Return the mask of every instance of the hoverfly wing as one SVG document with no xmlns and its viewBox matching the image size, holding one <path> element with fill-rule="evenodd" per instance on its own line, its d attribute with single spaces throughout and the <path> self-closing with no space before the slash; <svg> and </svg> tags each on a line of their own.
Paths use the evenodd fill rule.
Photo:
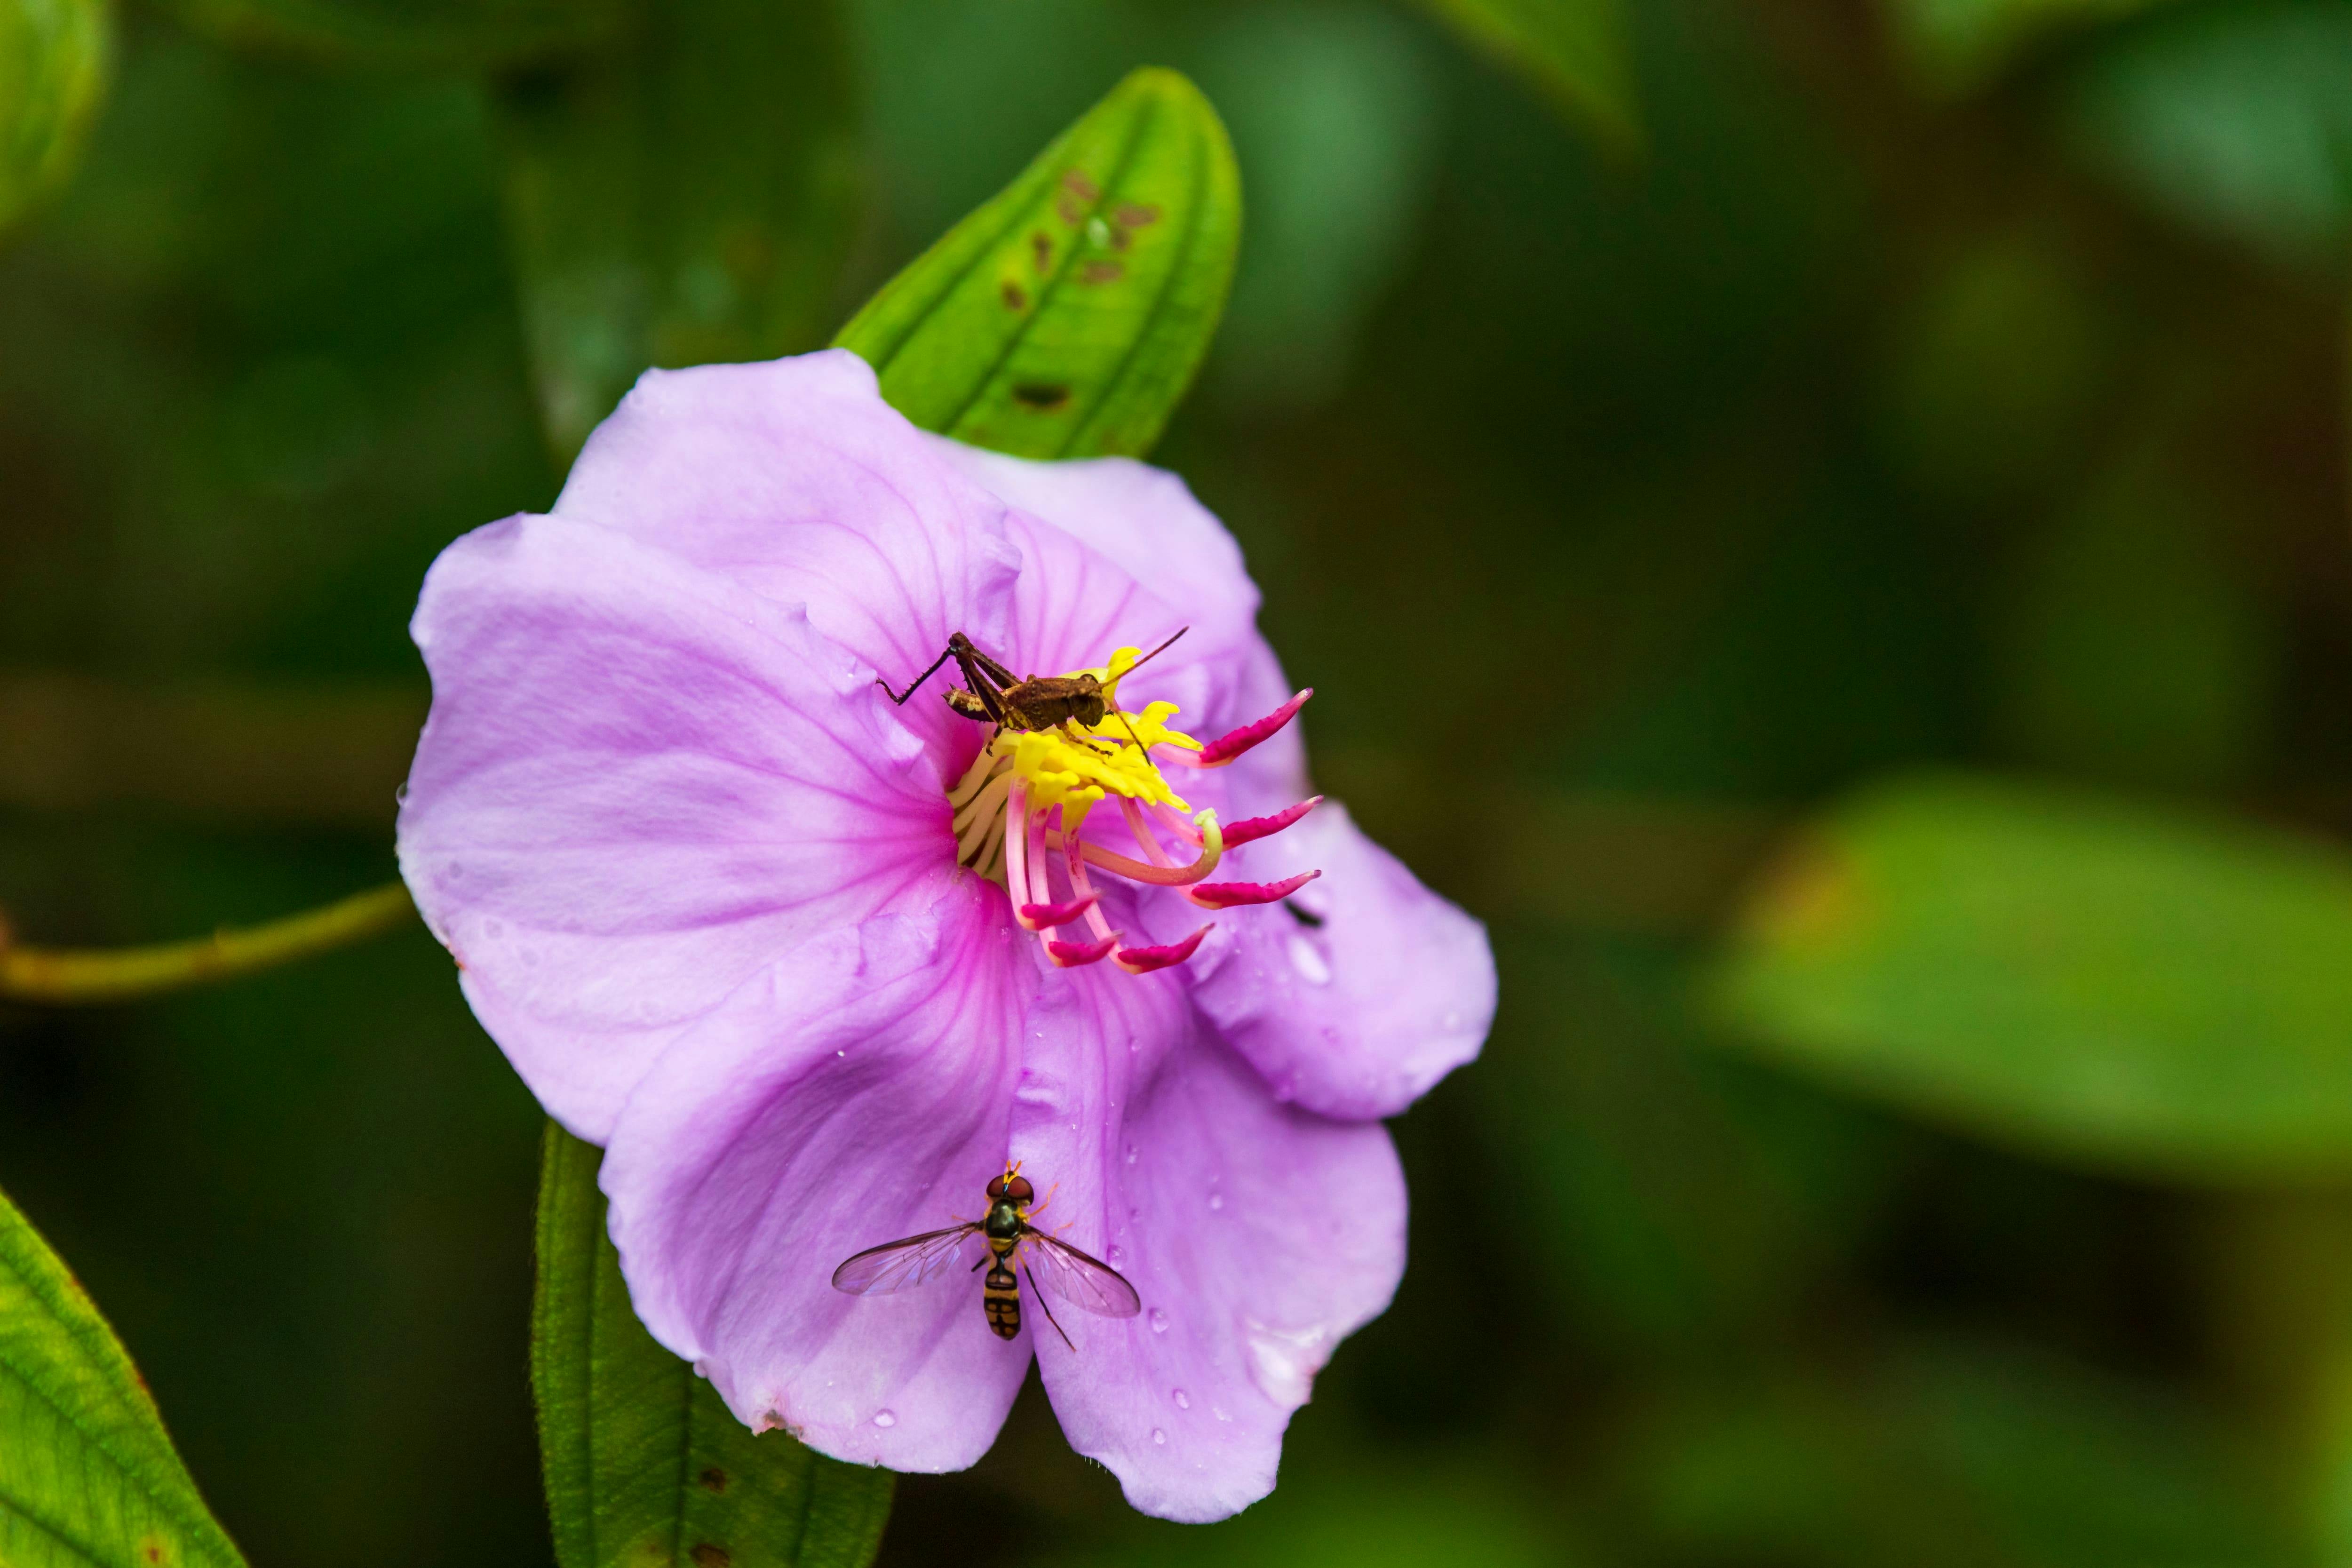
<svg viewBox="0 0 2352 1568">
<path fill-rule="evenodd" d="M 1141 1310 L 1141 1301 L 1133 1286 L 1112 1268 L 1081 1250 L 1054 1237 L 1034 1230 L 1025 1238 L 1043 1266 L 1038 1283 L 1059 1300 L 1090 1313 L 1113 1318 L 1135 1317 Z"/>
<path fill-rule="evenodd" d="M 836 1289 L 858 1295 L 889 1293 L 919 1285 L 943 1273 L 958 1258 L 964 1240 L 982 1228 L 976 1221 L 888 1242 L 854 1255 L 836 1268 L 831 1280 Z"/>
</svg>

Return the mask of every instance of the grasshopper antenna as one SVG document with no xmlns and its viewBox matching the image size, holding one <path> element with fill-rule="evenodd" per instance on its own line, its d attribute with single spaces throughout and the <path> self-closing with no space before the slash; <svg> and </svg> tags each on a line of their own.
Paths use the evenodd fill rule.
<svg viewBox="0 0 2352 1568">
<path fill-rule="evenodd" d="M 1150 652 L 1145 654 L 1118 676 L 1121 680 L 1155 658 L 1184 636 L 1189 630 L 1189 626 L 1181 628 Z M 1114 708 L 1113 711 L 1118 713 L 1124 727 L 1128 729 L 1130 738 L 1140 751 L 1145 750 L 1139 735 L 1134 729 L 1122 708 Z"/>
</svg>

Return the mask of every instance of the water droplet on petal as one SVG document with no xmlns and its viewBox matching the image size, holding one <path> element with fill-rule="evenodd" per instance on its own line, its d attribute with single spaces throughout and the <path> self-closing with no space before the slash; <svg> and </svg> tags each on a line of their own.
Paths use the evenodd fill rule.
<svg viewBox="0 0 2352 1568">
<path fill-rule="evenodd" d="M 877 1412 L 873 1418 L 873 1425 L 878 1427 L 887 1428 L 895 1426 L 897 1418 L 894 1413 L 887 1409 Z"/>
<path fill-rule="evenodd" d="M 1172 1390 L 1172 1400 L 1180 1409 L 1189 1409 L 1191 1404 L 1187 1392 L 1181 1387 Z"/>
<path fill-rule="evenodd" d="M 1213 1192 L 1208 1198 L 1208 1206 L 1213 1211 L 1222 1209 L 1224 1203 L 1222 1194 Z"/>
<path fill-rule="evenodd" d="M 1328 984 L 1333 976 L 1326 958 L 1304 935 L 1294 934 L 1288 942 L 1288 955 L 1298 974 L 1309 984 L 1319 986 Z"/>
<path fill-rule="evenodd" d="M 1106 1260 L 1115 1265 L 1124 1260 L 1124 1253 L 1122 1247 L 1114 1242 L 1106 1248 Z"/>
<path fill-rule="evenodd" d="M 1232 1418 L 1230 1415 L 1220 1407 L 1212 1405 L 1211 1409 L 1213 1415 L 1217 1421 L 1223 1423 L 1229 1423 Z"/>
<path fill-rule="evenodd" d="M 1168 1320 L 1164 1310 L 1153 1307 L 1149 1315 L 1150 1325 L 1155 1333 L 1165 1333 L 1168 1328 Z"/>
<path fill-rule="evenodd" d="M 845 1058 L 845 1049 L 836 1049 L 836 1058 Z"/>
<path fill-rule="evenodd" d="M 1136 1144 L 1130 1143 L 1126 1146 L 1125 1152 L 1126 1163 L 1131 1165 L 1137 1163 L 1139 1157 L 1139 1152 Z"/>
<path fill-rule="evenodd" d="M 1164 1446 L 1167 1441 L 1166 1434 L 1163 1429 L 1154 1428 L 1152 1432 L 1152 1438 L 1155 1444 Z"/>
</svg>

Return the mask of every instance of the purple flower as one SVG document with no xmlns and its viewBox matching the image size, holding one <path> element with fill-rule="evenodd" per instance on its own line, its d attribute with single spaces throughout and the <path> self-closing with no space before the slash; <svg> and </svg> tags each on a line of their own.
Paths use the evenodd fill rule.
<svg viewBox="0 0 2352 1568">
<path fill-rule="evenodd" d="M 655 1336 L 709 1376 L 737 1415 L 842 1458 L 926 1472 L 968 1467 L 989 1447 L 1033 1356 L 1072 1445 L 1117 1472 L 1135 1507 L 1180 1521 L 1224 1517 L 1271 1489 L 1282 1431 L 1338 1340 L 1385 1309 L 1403 1268 L 1405 1192 L 1383 1118 L 1476 1053 L 1492 1016 L 1494 973 L 1483 931 L 1307 792 L 1294 698 L 1254 621 L 1258 596 L 1231 538 L 1173 477 L 1124 459 L 1038 465 L 920 434 L 882 402 L 866 364 L 837 351 L 772 363 L 649 374 L 590 441 L 550 516 L 519 516 L 466 535 L 431 568 L 413 626 L 436 690 L 399 821 L 402 869 L 480 1020 L 553 1117 L 607 1151 L 601 1179 L 635 1308 Z M 919 1289 L 856 1297 L 830 1285 L 837 1263 L 875 1244 L 975 1218 L 1011 1161 L 1044 1193 L 1036 1224 L 1123 1273 L 1143 1303 L 1129 1319 L 1056 1310 L 1070 1347 L 1033 1314 L 1024 1342 L 992 1337 L 967 1268 Z M 1023 676 L 1092 674 L 1107 700 L 1101 723 L 1001 731 L 945 703 L 954 664 L 899 707 L 877 683 L 911 680 L 961 632 Z M 1142 668 L 1137 653 L 1189 630 Z"/>
</svg>

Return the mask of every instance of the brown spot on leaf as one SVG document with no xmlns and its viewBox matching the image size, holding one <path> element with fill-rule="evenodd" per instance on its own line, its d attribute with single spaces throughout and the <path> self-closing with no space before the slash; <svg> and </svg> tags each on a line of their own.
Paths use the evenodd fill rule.
<svg viewBox="0 0 2352 1568">
<path fill-rule="evenodd" d="M 1069 401 L 1072 388 L 1063 384 L 1023 383 L 1013 387 L 1013 395 L 1018 403 L 1041 412 L 1050 412 L 1062 406 Z"/>
<path fill-rule="evenodd" d="M 1115 281 L 1124 275 L 1124 265 L 1118 261 L 1096 259 L 1087 262 L 1081 269 L 1079 281 L 1084 284 L 1096 285 Z"/>
<path fill-rule="evenodd" d="M 169 1560 L 168 1544 L 159 1536 L 151 1534 L 141 1538 L 137 1547 L 139 1561 L 158 1568 Z"/>
<path fill-rule="evenodd" d="M 1128 228 L 1137 228 L 1148 226 L 1159 220 L 1162 211 L 1157 205 L 1127 203 L 1120 205 L 1113 213 L 1114 222 Z"/>
<path fill-rule="evenodd" d="M 730 1554 L 721 1547 L 707 1542 L 695 1544 L 688 1556 L 700 1568 L 728 1568 L 731 1562 Z"/>
<path fill-rule="evenodd" d="M 1043 275 L 1050 271 L 1053 255 L 1053 247 L 1051 239 L 1043 230 L 1033 233 L 1031 243 L 1034 268 L 1039 274 Z"/>
<path fill-rule="evenodd" d="M 1017 283 L 1008 279 L 1002 285 L 1002 296 L 1003 302 L 1008 309 L 1018 311 L 1025 309 L 1028 302 L 1026 293 Z"/>
<path fill-rule="evenodd" d="M 1062 183 L 1066 190 L 1085 202 L 1092 203 L 1099 199 L 1101 191 L 1083 171 L 1074 168 L 1065 174 Z"/>
<path fill-rule="evenodd" d="M 715 1494 L 724 1492 L 728 1484 L 728 1476 L 724 1470 L 715 1466 L 705 1469 L 698 1475 L 698 1481 L 704 1489 Z"/>
<path fill-rule="evenodd" d="M 1057 214 L 1066 224 L 1075 226 L 1081 223 L 1086 216 L 1086 205 L 1076 197 L 1066 193 L 1057 198 L 1055 208 Z"/>
</svg>

